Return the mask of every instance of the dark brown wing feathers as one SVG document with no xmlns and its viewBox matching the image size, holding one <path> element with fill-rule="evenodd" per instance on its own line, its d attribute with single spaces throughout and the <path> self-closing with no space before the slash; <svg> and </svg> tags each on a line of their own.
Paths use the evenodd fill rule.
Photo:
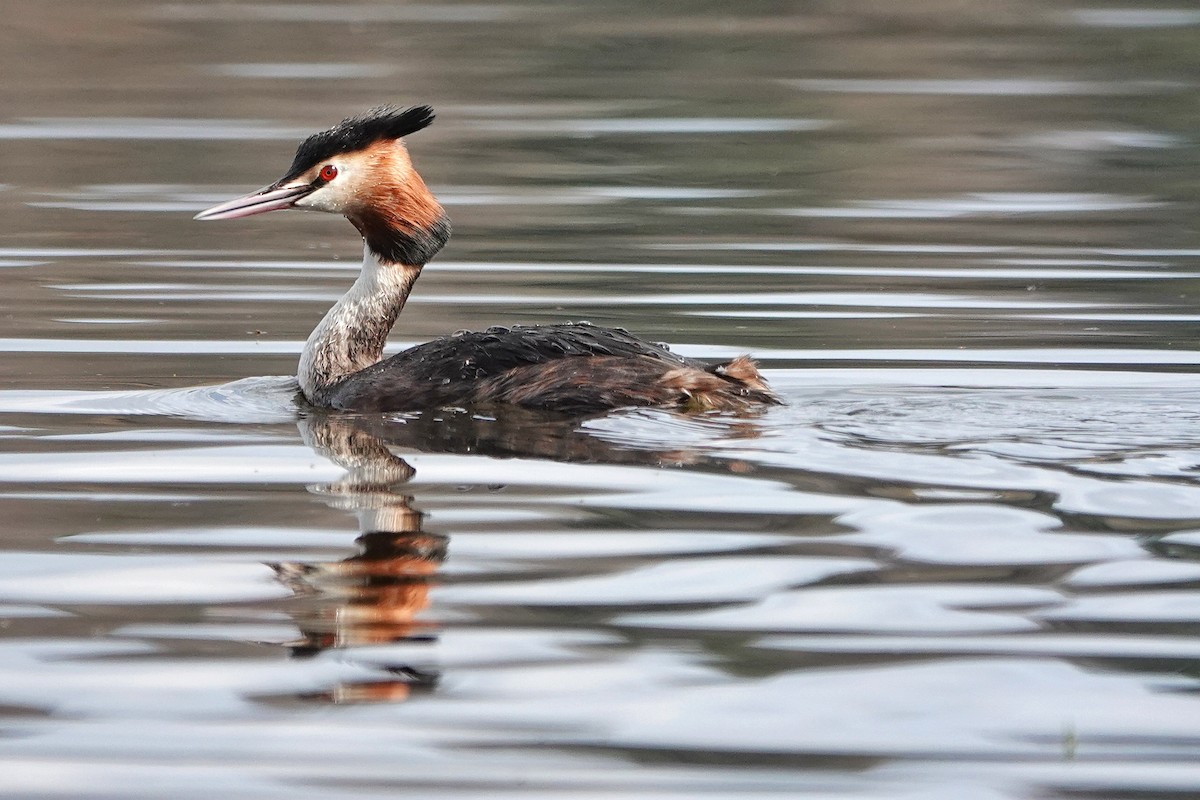
<svg viewBox="0 0 1200 800">
<path fill-rule="evenodd" d="M 749 358 L 743 356 L 726 363 L 712 366 L 673 354 L 666 347 L 642 341 L 624 331 L 581 324 L 499 328 L 444 337 L 407 350 L 351 376 L 330 392 L 334 408 L 365 411 L 402 411 L 443 406 L 501 403 L 587 414 L 627 406 L 679 406 L 698 409 L 737 409 L 777 401 Z"/>
</svg>

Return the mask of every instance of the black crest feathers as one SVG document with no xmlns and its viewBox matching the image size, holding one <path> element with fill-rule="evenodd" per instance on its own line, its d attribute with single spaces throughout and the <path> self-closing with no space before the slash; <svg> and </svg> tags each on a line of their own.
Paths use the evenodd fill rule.
<svg viewBox="0 0 1200 800">
<path fill-rule="evenodd" d="M 298 148 L 292 164 L 283 180 L 289 179 L 304 172 L 319 162 L 337 155 L 360 150 L 380 141 L 397 139 L 425 128 L 433 121 L 435 115 L 431 107 L 422 105 L 405 109 L 393 106 L 383 106 L 372 109 L 361 116 L 348 118 L 328 130 L 311 135 Z"/>
</svg>

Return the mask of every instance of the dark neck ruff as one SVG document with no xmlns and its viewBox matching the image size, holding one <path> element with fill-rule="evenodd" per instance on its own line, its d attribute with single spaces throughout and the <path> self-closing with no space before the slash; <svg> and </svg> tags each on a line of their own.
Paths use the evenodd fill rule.
<svg viewBox="0 0 1200 800">
<path fill-rule="evenodd" d="M 444 246 L 450 237 L 451 229 L 449 219 L 443 213 L 428 226 L 394 227 L 378 217 L 365 216 L 355 217 L 350 220 L 361 233 L 368 248 L 384 263 L 422 266 L 428 263 Z"/>
</svg>

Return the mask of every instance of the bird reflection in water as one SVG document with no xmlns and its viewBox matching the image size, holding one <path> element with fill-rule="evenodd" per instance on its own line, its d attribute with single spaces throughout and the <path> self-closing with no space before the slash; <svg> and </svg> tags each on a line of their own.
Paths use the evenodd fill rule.
<svg viewBox="0 0 1200 800">
<path fill-rule="evenodd" d="M 746 472 L 747 464 L 715 458 L 695 449 L 657 450 L 625 446 L 605 441 L 580 429 L 581 418 L 517 409 L 487 415 L 451 410 L 405 416 L 338 414 L 313 409 L 301 418 L 299 426 L 306 445 L 348 471 L 339 481 L 308 487 L 332 506 L 356 513 L 359 521 L 358 554 L 336 562 L 283 562 L 272 564 L 278 578 L 297 595 L 290 612 L 302 635 L 289 644 L 295 656 L 313 656 L 330 649 L 436 641 L 437 626 L 422 618 L 447 551 L 448 536 L 423 531 L 423 516 L 403 489 L 416 471 L 390 448 L 508 458 L 529 457 L 559 462 L 677 466 L 724 472 Z M 303 695 L 304 700 L 341 703 L 368 702 L 399 702 L 436 686 L 439 672 L 425 665 L 395 663 L 379 666 L 387 677 L 338 685 L 330 689 Z M 752 417 L 743 416 L 724 430 L 734 438 L 755 438 L 759 431 Z"/>
<path fill-rule="evenodd" d="M 348 471 L 335 483 L 310 486 L 309 490 L 324 497 L 329 505 L 357 513 L 361 535 L 355 540 L 360 552 L 338 562 L 283 562 L 272 564 L 280 580 L 297 594 L 299 610 L 292 613 L 302 637 L 288 644 L 296 656 L 312 656 L 328 649 L 436 640 L 434 627 L 417 618 L 428 605 L 431 585 L 446 554 L 447 537 L 422 531 L 423 514 L 411 506 L 411 498 L 398 490 L 415 472 L 409 464 L 391 452 L 383 441 L 356 427 L 353 418 L 321 414 L 303 419 L 300 429 L 308 446 Z M 386 666 L 386 679 L 341 684 L 329 690 L 305 695 L 305 699 L 340 703 L 363 702 L 398 702 L 437 684 L 437 672 L 407 664 Z"/>
</svg>

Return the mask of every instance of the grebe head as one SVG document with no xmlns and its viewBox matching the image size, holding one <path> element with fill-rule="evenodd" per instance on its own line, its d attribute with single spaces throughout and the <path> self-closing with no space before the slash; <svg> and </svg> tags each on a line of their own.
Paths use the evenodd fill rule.
<svg viewBox="0 0 1200 800">
<path fill-rule="evenodd" d="M 449 236 L 449 224 L 440 206 L 413 167 L 401 137 L 423 129 L 434 120 L 433 110 L 426 105 L 407 109 L 385 106 L 345 120 L 328 130 L 314 134 L 301 143 L 286 174 L 276 182 L 250 194 L 220 204 L 195 215 L 196 220 L 234 219 L 287 208 L 314 210 L 344 215 L 356 226 L 377 258 L 385 262 L 423 266 L 445 243 Z"/>
</svg>

